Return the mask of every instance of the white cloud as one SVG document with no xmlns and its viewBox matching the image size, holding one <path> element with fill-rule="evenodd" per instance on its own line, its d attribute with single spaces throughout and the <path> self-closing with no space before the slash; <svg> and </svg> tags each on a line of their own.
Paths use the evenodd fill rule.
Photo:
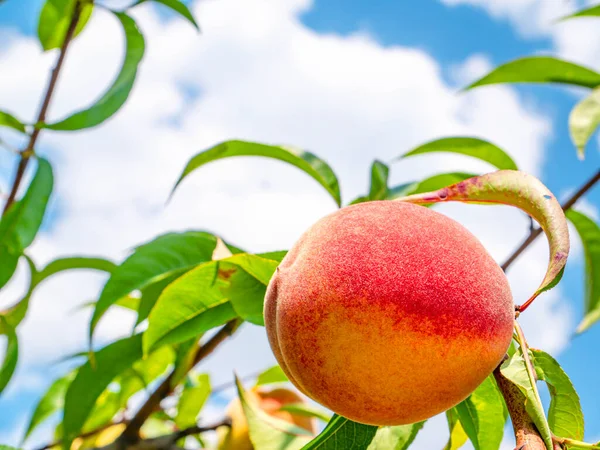
<svg viewBox="0 0 600 450">
<path fill-rule="evenodd" d="M 404 47 L 384 47 L 365 34 L 344 37 L 316 33 L 299 22 L 299 13 L 310 6 L 308 1 L 222 0 L 197 3 L 193 8 L 204 30 L 199 36 L 183 21 L 162 22 L 150 6 L 139 8 L 135 15 L 147 38 L 147 54 L 129 102 L 117 116 L 98 128 L 76 133 L 43 133 L 39 149 L 55 163 L 58 219 L 37 241 L 32 252 L 40 262 L 65 254 L 93 254 L 122 259 L 126 250 L 167 230 L 195 228 L 215 231 L 234 243 L 254 251 L 288 248 L 309 225 L 336 207 L 320 186 L 298 171 L 282 163 L 246 158 L 215 163 L 198 171 L 182 184 L 171 203 L 165 209 L 164 202 L 184 163 L 195 153 L 224 139 L 239 138 L 297 145 L 324 157 L 338 173 L 346 201 L 366 191 L 370 161 L 376 158 L 386 161 L 427 140 L 449 135 L 479 135 L 502 145 L 525 170 L 539 175 L 551 126 L 547 117 L 506 86 L 460 95 L 442 79 L 440 65 L 423 51 Z M 102 276 L 74 272 L 48 282 L 34 296 L 29 315 L 20 329 L 23 353 L 18 376 L 37 370 L 62 356 L 84 348 L 89 312 L 68 313 L 97 294 L 103 280 Z M 100 10 L 73 47 L 50 117 L 57 118 L 92 101 L 112 79 L 121 58 L 121 35 L 112 17 Z M 28 119 L 33 117 L 55 54 L 42 55 L 32 39 L 14 34 L 0 52 L 0 97 L 5 105 Z M 498 260 L 505 258 L 526 232 L 527 222 L 520 213 L 508 208 L 481 208 L 460 206 L 443 208 L 475 232 Z M 249 325 L 205 363 L 216 381 L 230 379 L 233 368 L 243 375 L 274 363 L 263 329 Z M 529 339 L 539 346 L 553 351 L 563 347 L 572 324 L 559 287 L 536 303 L 537 317 L 526 324 Z M 489 166 L 461 157 L 426 156 L 395 163 L 391 178 L 398 183 L 441 171 L 492 170 Z M 510 275 L 517 301 L 528 296 L 542 276 L 548 254 L 541 240 L 516 265 Z M 132 317 L 119 313 L 101 323 L 100 339 L 129 333 Z M 456 74 L 469 74 L 482 69 L 483 59 L 468 59 Z M 11 288 L 10 298 L 17 298 L 18 284 Z"/>
</svg>

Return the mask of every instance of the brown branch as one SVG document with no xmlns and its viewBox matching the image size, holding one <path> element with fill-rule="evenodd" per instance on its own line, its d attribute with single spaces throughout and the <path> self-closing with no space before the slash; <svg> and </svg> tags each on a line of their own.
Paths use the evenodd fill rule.
<svg viewBox="0 0 600 450">
<path fill-rule="evenodd" d="M 139 430 L 154 411 L 160 406 L 160 402 L 172 393 L 174 388 L 171 383 L 173 377 L 175 372 L 175 368 L 163 381 L 150 396 L 127 425 L 119 440 L 127 444 L 131 444 L 139 441 Z M 242 322 L 236 319 L 229 322 L 225 325 L 210 339 L 205 344 L 201 346 L 196 354 L 190 369 L 208 356 L 224 341 L 235 332 Z"/>
<path fill-rule="evenodd" d="M 518 387 L 500 373 L 500 365 L 493 372 L 499 388 L 505 400 L 511 419 L 516 439 L 516 445 L 515 450 L 546 450 L 546 446 L 537 429 L 533 421 L 527 412 L 525 406 L 525 397 Z"/>
<path fill-rule="evenodd" d="M 530 230 L 530 232 L 528 236 L 509 258 L 502 264 L 501 268 L 506 271 L 517 258 L 522 254 L 524 250 L 528 248 L 543 231 L 539 226 Z M 566 211 L 572 207 L 576 202 L 600 180 L 600 170 L 575 192 L 565 203 L 561 205 L 563 210 Z"/>
<path fill-rule="evenodd" d="M 19 152 L 20 157 L 10 193 L 4 206 L 3 215 L 7 211 L 14 202 L 30 158 L 34 153 L 35 144 L 41 131 L 39 124 L 45 121 L 47 112 L 56 87 L 59 75 L 64 62 L 67 51 L 72 40 L 81 14 L 81 2 L 78 0 L 75 3 L 73 13 L 63 42 L 60 48 L 60 52 L 55 66 L 52 71 L 51 75 L 38 115 L 37 120 L 27 145 L 23 150 Z"/>
</svg>

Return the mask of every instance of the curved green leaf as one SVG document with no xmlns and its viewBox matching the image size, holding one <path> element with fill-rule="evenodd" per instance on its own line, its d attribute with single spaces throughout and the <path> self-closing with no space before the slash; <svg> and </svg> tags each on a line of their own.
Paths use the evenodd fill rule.
<svg viewBox="0 0 600 450">
<path fill-rule="evenodd" d="M 502 442 L 507 415 L 507 411 L 504 402 L 503 398 L 492 376 L 488 376 L 480 386 L 465 400 L 455 407 L 459 417 L 462 427 L 471 441 L 476 450 L 497 450 Z"/>
<path fill-rule="evenodd" d="M 41 225 L 53 187 L 53 175 L 51 166 L 44 158 L 38 158 L 38 164 L 36 172 L 25 194 L 22 199 L 12 204 L 0 221 L 0 259 L 3 263 L 0 267 L 0 289 L 9 280 L 14 272 L 19 258 L 27 247 L 32 243 Z"/>
<path fill-rule="evenodd" d="M 251 441 L 256 449 L 296 450 L 301 449 L 312 437 L 308 431 L 286 421 L 270 416 L 262 410 L 246 395 L 243 387 L 236 376 L 236 385 L 238 393 L 247 422 Z"/>
<path fill-rule="evenodd" d="M 6 349 L 4 353 L 4 359 L 0 368 L 0 393 L 5 389 L 13 375 L 18 361 L 18 338 L 15 329 L 6 323 L 5 319 L 0 315 L 0 322 L 4 331 L 3 332 L 7 339 L 6 345 Z"/>
<path fill-rule="evenodd" d="M 596 17 L 600 16 L 600 4 L 596 5 L 594 5 L 580 10 L 574 13 L 561 18 L 561 20 L 565 20 L 573 18 L 584 17 Z"/>
<path fill-rule="evenodd" d="M 378 431 L 378 427 L 374 426 L 357 423 L 336 414 L 335 414 L 328 424 L 318 436 L 302 448 L 302 450 L 311 450 L 315 449 L 326 450 L 362 450 L 368 448 Z"/>
<path fill-rule="evenodd" d="M 38 37 L 44 51 L 61 47 L 63 43 L 74 12 L 74 7 L 77 0 L 46 0 L 42 8 L 38 24 Z M 93 10 L 93 1 L 85 1 L 82 5 L 79 19 L 73 37 L 74 38 L 83 30 L 89 20 Z"/>
<path fill-rule="evenodd" d="M 388 191 L 388 187 L 389 167 L 383 163 L 377 160 L 373 162 L 371 169 L 371 179 L 369 196 L 369 200 L 382 200 L 386 198 Z"/>
<path fill-rule="evenodd" d="M 304 403 L 291 403 L 283 405 L 278 409 L 281 411 L 286 411 L 292 413 L 293 415 L 300 416 L 313 417 L 327 423 L 331 420 L 331 415 L 322 409 L 317 407 L 312 406 Z"/>
<path fill-rule="evenodd" d="M 24 442 L 37 427 L 46 420 L 64 407 L 64 398 L 69 385 L 75 377 L 75 373 L 73 372 L 65 376 L 54 381 L 40 400 L 36 406 L 25 433 L 22 442 Z"/>
<path fill-rule="evenodd" d="M 530 349 L 533 355 L 535 368 L 539 378 L 547 383 L 549 389 L 551 400 L 548 412 L 548 421 L 551 431 L 557 436 L 579 440 L 584 439 L 584 418 L 579 397 L 571 381 L 555 359 L 547 353 L 543 351 L 534 349 Z"/>
<path fill-rule="evenodd" d="M 22 122 L 12 115 L 4 111 L 0 111 L 0 126 L 8 127 L 18 131 L 25 134 L 26 130 L 25 126 Z"/>
<path fill-rule="evenodd" d="M 211 260 L 217 241 L 216 237 L 209 233 L 193 231 L 178 233 L 169 233 L 158 237 L 152 241 L 137 247 L 132 254 L 119 266 L 112 273 L 110 278 L 105 285 L 95 308 L 90 327 L 90 339 L 99 320 L 111 305 L 134 290 L 143 288 L 151 284 L 174 275 L 183 273 L 201 263 Z"/>
<path fill-rule="evenodd" d="M 422 145 L 398 157 L 397 160 L 417 155 L 432 153 L 451 153 L 460 154 L 473 157 L 479 159 L 492 165 L 499 169 L 518 170 L 517 166 L 513 159 L 503 150 L 490 142 L 480 139 L 472 137 L 450 137 L 432 141 Z"/>
<path fill-rule="evenodd" d="M 412 444 L 418 433 L 424 426 L 425 422 L 419 422 L 414 424 L 398 426 L 390 426 L 380 427 L 377 431 L 371 443 L 367 448 L 367 450 L 406 450 Z"/>
<path fill-rule="evenodd" d="M 600 74 L 589 68 L 581 66 L 571 62 L 548 56 L 532 56 L 518 59 L 504 64 L 496 68 L 491 72 L 470 85 L 466 89 L 472 89 L 479 86 L 506 83 L 556 83 L 580 86 L 589 88 L 593 88 L 600 85 Z"/>
<path fill-rule="evenodd" d="M 456 450 L 462 447 L 467 441 L 468 437 L 460 421 L 458 416 L 458 412 L 453 408 L 446 411 L 446 416 L 450 433 L 449 440 L 443 450 Z"/>
<path fill-rule="evenodd" d="M 600 227 L 590 218 L 580 212 L 571 209 L 566 212 L 566 216 L 574 226 L 582 242 L 585 258 L 585 314 L 584 318 L 577 328 L 577 332 L 581 333 L 589 328 L 600 319 Z"/>
<path fill-rule="evenodd" d="M 571 112 L 569 118 L 569 127 L 571 138 L 578 151 L 578 155 L 580 159 L 584 158 L 585 147 L 588 141 L 600 124 L 600 89 L 594 89 L 591 94 L 578 103 Z"/>
<path fill-rule="evenodd" d="M 545 443 L 547 450 L 553 450 L 552 435 L 551 431 L 545 416 L 544 409 L 539 396 L 535 382 L 535 373 L 530 373 L 526 363 L 522 355 L 522 350 L 520 348 L 517 352 L 501 365 L 501 373 L 509 380 L 519 388 L 526 398 L 525 406 L 527 412 L 535 424 L 541 436 Z"/>
<path fill-rule="evenodd" d="M 544 278 L 538 289 L 534 293 L 521 308 L 521 312 L 541 293 L 555 286 L 561 278 L 569 252 L 569 238 L 567 222 L 561 206 L 549 190 L 536 178 L 526 173 L 517 171 L 503 170 L 468 179 L 459 183 L 431 192 L 407 196 L 397 200 L 414 203 L 433 203 L 451 201 L 505 204 L 518 207 L 536 220 L 545 232 L 550 246 L 550 261 Z"/>
<path fill-rule="evenodd" d="M 279 365 L 275 365 L 259 374 L 256 381 L 256 386 L 274 383 L 279 383 L 288 382 L 289 380 Z"/>
<path fill-rule="evenodd" d="M 65 398 L 63 425 L 63 449 L 68 450 L 72 442 L 80 433 L 98 398 L 115 378 L 129 368 L 137 361 L 142 358 L 142 334 L 116 341 L 95 353 L 95 363 L 93 368 L 89 361 L 79 368 L 75 378 L 68 388 Z"/>
<path fill-rule="evenodd" d="M 337 205 L 341 206 L 341 196 L 338 181 L 333 171 L 326 162 L 311 153 L 282 146 L 274 146 L 244 141 L 233 140 L 221 143 L 196 155 L 189 161 L 174 187 L 171 195 L 183 180 L 192 172 L 207 163 L 221 159 L 238 156 L 260 156 L 279 160 L 290 164 L 302 170 L 314 179 L 330 193 Z"/>
<path fill-rule="evenodd" d="M 186 19 L 199 31 L 201 31 L 196 21 L 188 7 L 185 4 L 178 0 L 152 0 L 158 3 L 162 4 L 167 7 L 179 14 Z M 151 0 L 138 0 L 132 7 L 146 2 Z"/>
<path fill-rule="evenodd" d="M 126 52 L 124 61 L 119 74 L 111 86 L 98 101 L 88 108 L 80 111 L 58 122 L 51 124 L 38 124 L 37 126 L 54 130 L 78 130 L 97 126 L 115 114 L 125 103 L 133 87 L 139 64 L 144 56 L 145 45 L 143 36 L 132 18 L 123 13 L 114 12 L 122 25 L 126 36 Z"/>
<path fill-rule="evenodd" d="M 197 377 L 193 386 L 185 387 L 181 393 L 177 407 L 177 413 L 175 417 L 175 423 L 179 429 L 184 429 L 196 425 L 198 417 L 202 408 L 210 396 L 211 390 L 211 384 L 209 374 L 202 374 Z"/>
</svg>

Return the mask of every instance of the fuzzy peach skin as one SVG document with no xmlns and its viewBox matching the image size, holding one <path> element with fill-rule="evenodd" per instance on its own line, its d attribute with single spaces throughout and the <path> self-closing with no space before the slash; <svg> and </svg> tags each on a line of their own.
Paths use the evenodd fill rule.
<svg viewBox="0 0 600 450">
<path fill-rule="evenodd" d="M 357 422 L 376 425 L 400 425 L 421 421 L 444 411 L 466 398 L 499 364 L 510 344 L 513 330 L 514 308 L 511 292 L 505 275 L 475 236 L 454 220 L 424 207 L 402 202 L 378 201 L 349 206 L 321 219 L 306 232 L 287 254 L 270 282 L 265 299 L 265 324 L 271 347 L 281 367 L 295 386 L 308 396 L 335 412 Z"/>
<path fill-rule="evenodd" d="M 296 425 L 308 431 L 314 435 L 316 431 L 316 422 L 313 418 L 279 410 L 282 406 L 290 404 L 303 403 L 307 402 L 295 392 L 288 389 L 282 388 L 269 389 L 256 387 L 245 392 L 249 400 L 255 402 L 263 411 L 272 416 Z M 248 426 L 239 397 L 235 398 L 227 408 L 227 413 L 232 422 L 230 428 L 221 432 L 219 450 L 253 450 L 253 446 L 250 440 Z"/>
</svg>

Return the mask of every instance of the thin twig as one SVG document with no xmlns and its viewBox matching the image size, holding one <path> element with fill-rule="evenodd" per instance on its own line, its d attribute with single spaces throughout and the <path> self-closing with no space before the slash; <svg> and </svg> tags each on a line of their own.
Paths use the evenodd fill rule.
<svg viewBox="0 0 600 450">
<path fill-rule="evenodd" d="M 175 374 L 174 369 L 163 381 L 150 396 L 130 421 L 119 439 L 127 443 L 136 443 L 139 439 L 139 431 L 142 426 L 154 411 L 160 406 L 160 402 L 171 394 L 174 388 L 171 384 L 172 378 Z M 229 322 L 224 326 L 210 339 L 203 345 L 199 349 L 190 367 L 190 369 L 204 359 L 210 354 L 224 341 L 235 332 L 241 323 L 238 319 Z"/>
<path fill-rule="evenodd" d="M 501 268 L 506 271 L 518 257 L 522 254 L 524 250 L 528 248 L 543 231 L 540 227 L 533 228 L 527 237 L 509 258 L 502 264 Z M 569 209 L 588 191 L 600 180 L 600 170 L 598 170 L 595 175 L 591 178 L 583 185 L 566 201 L 561 205 L 563 210 L 565 211 Z"/>
<path fill-rule="evenodd" d="M 125 424 L 127 420 L 123 419 L 122 420 L 114 422 L 109 423 L 101 426 L 97 428 L 84 433 L 83 433 L 77 437 L 81 438 L 86 438 L 91 437 L 111 427 L 116 425 Z M 47 450 L 53 447 L 62 445 L 63 440 L 57 440 L 41 447 L 40 447 L 35 450 Z"/>
<path fill-rule="evenodd" d="M 64 62 L 67 51 L 72 40 L 81 14 L 81 7 L 80 0 L 76 0 L 74 5 L 73 14 L 63 41 L 57 61 L 50 78 L 38 115 L 37 120 L 27 145 L 23 150 L 19 152 L 20 157 L 10 193 L 4 206 L 3 215 L 9 208 L 13 204 L 21 183 L 30 158 L 34 155 L 34 150 L 36 142 L 41 131 L 39 124 L 45 121 L 48 109 L 57 84 L 58 78 Z"/>
</svg>

